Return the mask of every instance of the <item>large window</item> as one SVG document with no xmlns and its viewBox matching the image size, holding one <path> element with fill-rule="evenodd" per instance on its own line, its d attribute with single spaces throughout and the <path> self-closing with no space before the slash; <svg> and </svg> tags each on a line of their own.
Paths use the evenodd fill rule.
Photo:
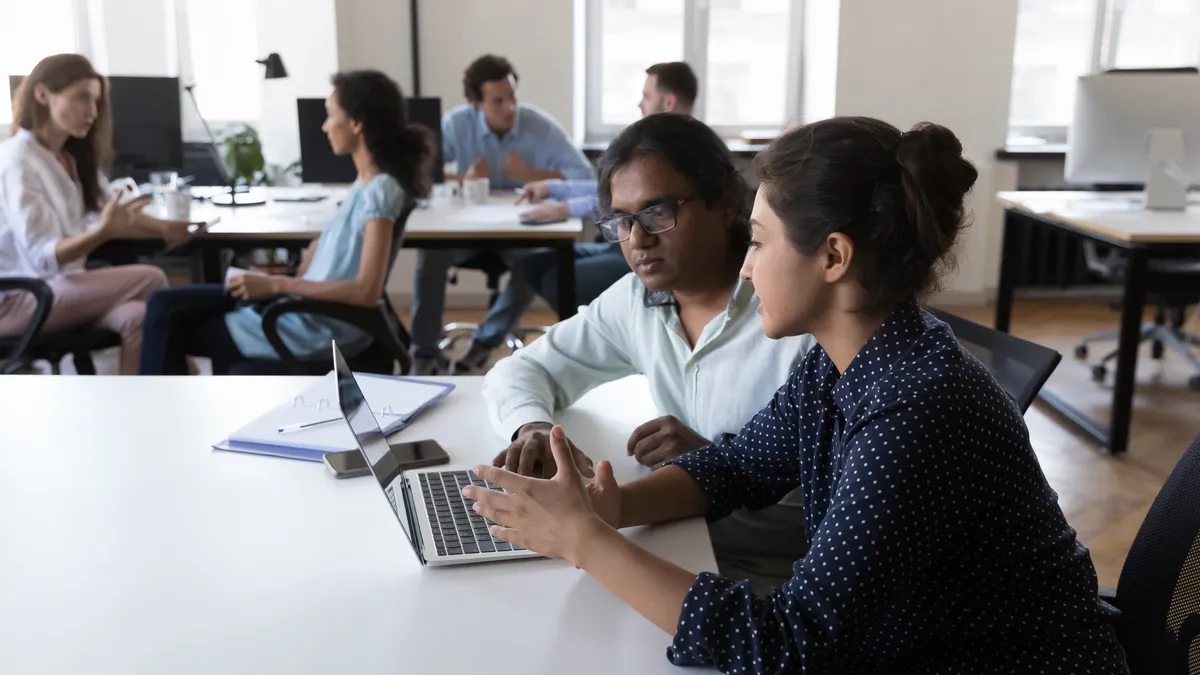
<svg viewBox="0 0 1200 675">
<path fill-rule="evenodd" d="M 11 100 L 8 75 L 26 75 L 43 58 L 53 54 L 76 51 L 79 47 L 76 26 L 76 0 L 39 0 L 35 2 L 4 3 L 0 19 L 0 78 L 0 124 L 8 125 L 12 118 Z"/>
<path fill-rule="evenodd" d="M 254 62 L 258 57 L 256 24 L 253 11 L 245 11 L 247 0 L 184 0 L 176 7 L 181 10 L 178 16 L 181 74 L 185 84 L 194 84 L 197 102 L 205 118 L 211 121 L 246 121 L 259 119 L 261 112 L 261 67 Z"/>
<path fill-rule="evenodd" d="M 1073 114 L 1076 79 L 1082 75 L 1118 68 L 1160 68 L 1200 66 L 1200 0 L 1019 0 L 1019 5 L 1010 114 L 1010 142 L 1063 142 Z"/>
<path fill-rule="evenodd" d="M 588 0 L 587 35 L 587 125 L 589 138 L 607 138 L 639 117 L 638 107 L 647 67 L 658 62 L 684 60 L 694 69 L 701 84 L 695 114 L 731 138 L 746 130 L 781 128 L 797 118 L 801 107 L 800 29 L 803 11 L 801 0 Z"/>
</svg>

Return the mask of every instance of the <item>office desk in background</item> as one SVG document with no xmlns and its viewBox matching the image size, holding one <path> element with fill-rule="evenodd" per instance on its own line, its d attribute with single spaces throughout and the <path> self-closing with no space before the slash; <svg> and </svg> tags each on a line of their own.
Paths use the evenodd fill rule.
<svg viewBox="0 0 1200 675">
<path fill-rule="evenodd" d="M 1005 208 L 1002 256 L 995 315 L 995 328 L 1008 332 L 1023 240 L 1031 221 L 1121 249 L 1128 262 L 1124 282 L 1117 364 L 1108 426 L 1097 422 L 1051 391 L 1043 389 L 1040 396 L 1046 403 L 1076 424 L 1088 435 L 1115 455 L 1127 451 L 1130 429 L 1137 354 L 1146 292 L 1145 283 L 1148 261 L 1156 257 L 1194 254 L 1200 259 L 1200 204 L 1192 203 L 1185 212 L 1154 212 L 1140 208 L 1141 193 L 1103 192 L 1021 192 L 998 192 L 997 199 Z"/>
<path fill-rule="evenodd" d="M 678 673 L 663 656 L 670 638 L 569 563 L 541 559 L 431 569 L 420 566 L 386 500 L 371 478 L 335 480 L 322 464 L 214 451 L 208 446 L 270 407 L 311 385 L 315 378 L 53 378 L 8 376 L 0 381 L 0 523 L 0 673 L 128 675 L 247 673 L 327 674 L 464 673 L 511 674 Z M 573 439 L 596 459 L 612 459 L 618 480 L 627 481 L 644 472 L 624 451 L 627 435 L 653 411 L 644 378 L 631 378 L 597 388 L 559 418 Z M 460 468 L 488 461 L 508 443 L 491 433 L 480 392 L 483 378 L 457 378 L 455 392 L 390 440 L 438 439 Z M 650 550 L 692 571 L 716 570 L 705 523 L 695 519 L 626 533 Z"/>
<path fill-rule="evenodd" d="M 220 222 L 204 234 L 194 238 L 185 249 L 195 255 L 194 279 L 207 282 L 223 281 L 222 252 L 226 250 L 242 253 L 255 249 L 285 248 L 294 252 L 302 249 L 323 232 L 347 188 L 308 186 L 301 188 L 263 188 L 269 200 L 264 206 L 220 207 L 204 202 L 195 202 L 192 212 L 193 220 L 210 220 L 220 216 Z M 496 193 L 490 198 L 488 206 L 495 212 L 470 207 L 436 208 L 418 208 L 408 219 L 403 245 L 407 249 L 463 248 L 472 249 L 549 248 L 556 250 L 559 295 L 556 311 L 561 320 L 576 314 L 574 245 L 582 235 L 582 223 L 578 218 L 551 225 L 525 226 L 513 219 L 497 218 L 495 213 L 514 203 L 516 195 Z M 119 262 L 133 262 L 136 257 L 161 250 L 161 242 L 156 239 L 121 239 L 112 241 L 96 251 L 96 257 Z M 276 196 L 323 194 L 328 197 L 320 202 L 275 202 Z"/>
</svg>

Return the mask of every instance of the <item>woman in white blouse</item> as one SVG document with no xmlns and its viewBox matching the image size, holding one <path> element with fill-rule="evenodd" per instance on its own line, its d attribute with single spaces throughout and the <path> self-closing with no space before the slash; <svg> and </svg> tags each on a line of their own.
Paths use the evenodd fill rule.
<svg viewBox="0 0 1200 675">
<path fill-rule="evenodd" d="M 148 197 L 125 198 L 110 194 L 101 171 L 111 154 L 111 123 L 106 82 L 85 57 L 74 54 L 61 54 L 44 58 L 25 79 L 14 100 L 14 135 L 0 145 L 0 276 L 43 278 L 53 290 L 54 300 L 44 330 L 55 331 L 95 325 L 119 333 L 122 339 L 121 373 L 134 375 L 138 370 L 146 296 L 168 285 L 162 270 L 139 264 L 86 271 L 86 257 L 111 238 L 137 233 L 161 236 L 168 246 L 180 243 L 188 237 L 188 223 L 156 219 L 142 212 Z M 0 336 L 23 332 L 35 310 L 34 298 L 26 292 L 0 293 Z"/>
</svg>

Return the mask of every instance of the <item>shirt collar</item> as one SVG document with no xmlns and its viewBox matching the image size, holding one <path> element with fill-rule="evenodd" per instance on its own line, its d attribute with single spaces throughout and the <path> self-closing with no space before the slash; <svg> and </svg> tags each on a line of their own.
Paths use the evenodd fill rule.
<svg viewBox="0 0 1200 675">
<path fill-rule="evenodd" d="M 893 311 L 884 321 L 852 361 L 845 373 L 838 377 L 836 368 L 831 361 L 825 376 L 825 385 L 832 385 L 832 397 L 844 416 L 848 416 L 858 402 L 870 392 L 873 384 L 889 372 L 893 365 L 908 352 L 912 345 L 926 330 L 923 314 L 915 303 L 909 303 Z"/>
<path fill-rule="evenodd" d="M 754 296 L 754 288 L 750 282 L 739 279 L 731 295 L 726 308 L 726 319 L 733 319 L 743 310 L 747 307 Z M 671 291 L 652 291 L 648 289 L 643 289 L 643 305 L 648 308 L 659 307 L 669 307 L 678 308 L 678 303 Z"/>
<path fill-rule="evenodd" d="M 481 138 L 495 135 L 488 125 L 483 111 L 472 107 L 476 120 L 477 130 Z M 513 127 L 504 136 L 505 139 L 519 137 L 521 118 L 521 107 L 518 105 L 517 111 Z"/>
</svg>

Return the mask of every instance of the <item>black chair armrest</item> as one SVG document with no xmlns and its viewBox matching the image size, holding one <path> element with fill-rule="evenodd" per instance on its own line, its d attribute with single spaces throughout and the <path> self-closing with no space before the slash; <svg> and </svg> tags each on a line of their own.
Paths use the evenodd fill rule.
<svg viewBox="0 0 1200 675">
<path fill-rule="evenodd" d="M 286 345 L 278 333 L 277 324 L 279 318 L 287 314 L 311 314 L 339 320 L 359 328 L 370 335 L 389 357 L 400 363 L 402 372 L 408 372 L 411 366 L 411 358 L 409 354 L 410 340 L 407 332 L 382 298 L 375 307 L 362 307 L 324 301 L 306 299 L 295 296 L 285 296 L 271 303 L 262 311 L 262 325 L 266 338 L 278 354 L 283 364 L 298 375 L 304 372 L 301 361 Z"/>
<path fill-rule="evenodd" d="M 0 362 L 0 374 L 10 374 L 16 372 L 21 365 L 24 354 L 47 320 L 53 301 L 53 292 L 48 284 L 38 278 L 0 278 L 0 292 L 19 291 L 29 292 L 33 295 L 36 303 L 34 313 L 25 329 L 19 336 L 5 361 Z"/>
</svg>

